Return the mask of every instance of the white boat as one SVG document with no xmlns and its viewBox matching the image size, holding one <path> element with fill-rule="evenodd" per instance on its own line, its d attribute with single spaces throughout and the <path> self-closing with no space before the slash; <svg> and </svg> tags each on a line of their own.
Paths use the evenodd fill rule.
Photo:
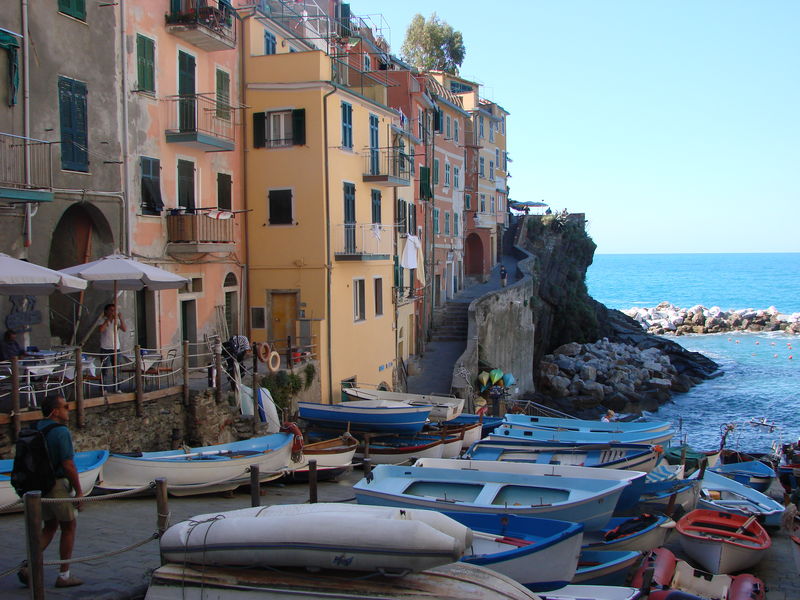
<svg viewBox="0 0 800 600">
<path fill-rule="evenodd" d="M 429 416 L 430 421 L 444 422 L 457 418 L 463 411 L 465 400 L 457 397 L 428 394 L 414 394 L 366 388 L 353 387 L 342 389 L 345 395 L 354 400 L 385 400 L 404 403 L 414 406 L 433 406 Z"/>
<path fill-rule="evenodd" d="M 619 433 L 606 431 L 586 431 L 547 429 L 528 429 L 520 428 L 508 423 L 504 423 L 488 436 L 490 440 L 528 440 L 539 441 L 568 442 L 572 444 L 602 444 L 615 443 L 652 444 L 666 444 L 673 436 L 672 430 L 656 431 L 632 431 Z"/>
<path fill-rule="evenodd" d="M 296 461 L 293 457 L 289 465 L 289 473 L 287 477 L 294 479 L 303 479 L 307 478 L 310 460 L 315 460 L 318 480 L 331 479 L 344 472 L 352 469 L 353 459 L 358 446 L 357 440 L 348 434 L 332 439 L 306 444 Z"/>
<path fill-rule="evenodd" d="M 559 589 L 541 594 L 541 600 L 636 600 L 642 596 L 638 589 L 630 587 L 604 586 L 590 585 L 569 585 Z"/>
<path fill-rule="evenodd" d="M 365 507 L 357 505 L 327 504 L 279 505 L 199 515 L 170 527 L 161 538 L 160 549 L 164 560 L 177 563 L 227 567 L 290 567 L 375 572 L 396 572 L 419 571 L 459 560 L 472 542 L 472 531 L 467 527 L 439 513 L 386 507 Z"/>
<path fill-rule="evenodd" d="M 432 409 L 429 405 L 419 406 L 401 402 L 379 399 L 354 400 L 336 404 L 324 404 L 312 402 L 298 402 L 298 410 L 301 418 L 311 423 L 325 427 L 360 431 L 398 433 L 418 433 L 425 424 Z"/>
<path fill-rule="evenodd" d="M 537 429 L 582 432 L 600 432 L 617 433 L 640 432 L 656 432 L 665 431 L 671 428 L 671 423 L 667 421 L 608 421 L 610 422 L 561 417 L 551 417 L 521 414 L 505 414 L 503 423 L 515 428 L 526 429 Z"/>
<path fill-rule="evenodd" d="M 214 446 L 190 448 L 185 451 L 168 451 L 139 453 L 135 455 L 112 454 L 104 466 L 102 478 L 96 487 L 106 492 L 135 489 L 144 486 L 160 477 L 166 478 L 169 493 L 176 496 L 182 496 L 234 490 L 241 485 L 250 483 L 249 466 L 258 465 L 260 472 L 260 481 L 269 481 L 282 476 L 291 461 L 291 453 L 294 435 L 287 433 L 278 433 Z"/>
<path fill-rule="evenodd" d="M 546 476 L 556 478 L 563 477 L 601 480 L 628 483 L 617 504 L 617 509 L 627 509 L 635 506 L 644 487 L 646 473 L 636 471 L 609 469 L 600 469 L 579 466 L 478 460 L 421 458 L 414 463 L 414 467 L 419 467 L 502 473 L 509 473 L 521 475 Z"/>
<path fill-rule="evenodd" d="M 583 548 L 587 550 L 609 551 L 634 551 L 645 552 L 661 546 L 665 543 L 667 537 L 675 526 L 675 522 L 667 516 L 645 514 L 635 517 L 613 517 L 603 530 L 584 533 Z"/>
<path fill-rule="evenodd" d="M 109 456 L 109 452 L 105 450 L 95 450 L 75 453 L 74 460 L 84 495 L 89 495 L 102 471 L 103 467 Z M 10 477 L 13 466 L 13 459 L 0 460 L 0 508 L 5 508 L 0 512 L 11 512 L 23 510 L 23 505 L 20 498 L 11 484 Z"/>
<path fill-rule="evenodd" d="M 339 571 L 318 572 L 311 576 L 304 570 L 249 569 L 209 567 L 195 568 L 172 563 L 161 566 L 153 573 L 145 600 L 296 600 L 300 598 L 319 600 L 459 600 L 471 599 L 492 600 L 540 600 L 540 597 L 508 577 L 476 565 L 458 562 L 399 577 L 375 574 L 369 577 L 356 576 L 352 573 Z"/>
<path fill-rule="evenodd" d="M 755 515 L 748 517 L 725 512 L 698 509 L 689 513 L 679 520 L 676 527 L 683 550 L 705 570 L 717 574 L 727 574 L 744 570 L 758 563 L 763 557 L 771 545 L 770 537 L 756 519 Z"/>
<path fill-rule="evenodd" d="M 700 484 L 700 496 L 697 504 L 698 508 L 723 511 L 748 516 L 756 514 L 763 525 L 776 527 L 780 525 L 784 509 L 783 505 L 749 486 L 714 472 L 706 470 Z M 699 472 L 696 471 L 689 479 L 696 479 Z"/>
<path fill-rule="evenodd" d="M 439 438 L 410 439 L 406 438 L 402 440 L 371 441 L 360 445 L 355 457 L 363 459 L 368 457 L 373 465 L 385 464 L 390 465 L 406 464 L 420 457 L 440 458 L 444 457 L 444 449 L 443 440 Z"/>
</svg>

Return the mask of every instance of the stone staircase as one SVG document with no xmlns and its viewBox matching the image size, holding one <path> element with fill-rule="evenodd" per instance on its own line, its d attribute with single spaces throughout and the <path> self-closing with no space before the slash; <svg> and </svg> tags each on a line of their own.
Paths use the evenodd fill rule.
<svg viewBox="0 0 800 600">
<path fill-rule="evenodd" d="M 469 303 L 465 302 L 447 302 L 443 308 L 439 310 L 436 319 L 436 324 L 433 329 L 431 340 L 437 342 L 463 341 L 466 340 L 468 331 L 468 315 Z"/>
</svg>

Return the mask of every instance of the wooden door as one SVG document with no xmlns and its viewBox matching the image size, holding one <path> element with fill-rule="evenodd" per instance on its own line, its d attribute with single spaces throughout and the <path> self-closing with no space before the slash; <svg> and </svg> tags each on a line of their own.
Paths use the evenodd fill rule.
<svg viewBox="0 0 800 600">
<path fill-rule="evenodd" d="M 298 312 L 297 292 L 271 292 L 271 315 L 269 336 L 271 340 L 279 340 L 284 341 L 291 335 L 294 345 L 296 334 L 296 323 Z"/>
</svg>

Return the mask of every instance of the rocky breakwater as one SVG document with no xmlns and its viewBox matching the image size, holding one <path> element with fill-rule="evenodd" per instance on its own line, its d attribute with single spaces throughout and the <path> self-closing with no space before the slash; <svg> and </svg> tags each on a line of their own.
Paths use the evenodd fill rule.
<svg viewBox="0 0 800 600">
<path fill-rule="evenodd" d="M 623 312 L 637 322 L 649 333 L 657 335 L 672 334 L 676 335 L 718 333 L 734 331 L 749 331 L 753 332 L 772 331 L 781 331 L 793 334 L 800 334 L 800 313 L 782 314 L 774 306 L 763 310 L 747 309 L 725 311 L 716 306 L 708 308 L 698 305 L 688 308 L 679 308 L 667 302 L 663 302 L 652 308 L 631 308 Z"/>
<path fill-rule="evenodd" d="M 660 404 L 669 401 L 673 393 L 686 392 L 703 379 L 681 371 L 672 364 L 670 356 L 657 347 L 642 348 L 626 343 L 614 342 L 604 339 L 589 344 L 569 343 L 556 348 L 552 354 L 545 355 L 539 365 L 538 391 L 548 396 L 565 410 L 572 412 L 577 411 L 593 416 L 600 409 L 612 409 L 617 412 L 632 413 L 656 410 Z"/>
</svg>

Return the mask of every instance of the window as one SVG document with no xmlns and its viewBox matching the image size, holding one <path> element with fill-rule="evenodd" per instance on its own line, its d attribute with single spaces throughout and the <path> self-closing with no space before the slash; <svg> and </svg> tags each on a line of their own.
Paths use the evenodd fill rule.
<svg viewBox="0 0 800 600">
<path fill-rule="evenodd" d="M 455 212 L 453 214 L 453 235 L 458 237 L 459 233 L 459 223 L 460 217 L 459 213 Z"/>
<path fill-rule="evenodd" d="M 418 107 L 418 137 L 423 140 L 424 126 L 424 113 L 422 109 Z"/>
<path fill-rule="evenodd" d="M 480 212 L 486 212 L 486 197 L 484 193 L 480 193 Z"/>
<path fill-rule="evenodd" d="M 440 209 L 434 207 L 433 214 L 433 224 L 434 234 L 439 234 L 440 230 L 439 219 L 440 221 Z"/>
<path fill-rule="evenodd" d="M 160 160 L 146 157 L 141 157 L 140 161 L 141 177 L 141 210 L 143 215 L 159 215 L 164 207 L 160 187 Z"/>
<path fill-rule="evenodd" d="M 374 278 L 374 290 L 375 312 L 375 316 L 379 316 L 383 315 L 383 299 L 382 278 Z"/>
<path fill-rule="evenodd" d="M 448 187 L 450 186 L 451 180 L 451 166 L 449 163 L 445 163 L 445 178 L 444 185 Z"/>
<path fill-rule="evenodd" d="M 493 121 L 489 121 L 489 140 L 490 142 L 494 142 L 495 135 L 495 125 Z"/>
<path fill-rule="evenodd" d="M 254 148 L 267 147 L 271 148 L 305 144 L 305 109 L 295 109 L 262 113 L 254 113 Z"/>
<path fill-rule="evenodd" d="M 230 120 L 231 115 L 230 98 L 230 74 L 224 70 L 216 69 L 216 115 L 217 119 Z"/>
<path fill-rule="evenodd" d="M 137 75 L 138 79 L 137 86 L 138 91 L 155 93 L 155 80 L 154 76 L 155 70 L 154 50 L 155 46 L 154 40 L 137 33 Z"/>
<path fill-rule="evenodd" d="M 372 69 L 370 56 L 366 53 L 364 56 L 364 71 L 371 71 Z"/>
<path fill-rule="evenodd" d="M 375 224 L 381 224 L 381 191 L 373 189 L 371 193 L 372 223 Z"/>
<path fill-rule="evenodd" d="M 489 179 L 493 181 L 494 181 L 495 177 L 495 165 L 494 161 L 489 161 Z"/>
<path fill-rule="evenodd" d="M 454 119 L 454 124 L 453 122 L 454 130 L 454 138 L 456 142 L 459 142 L 459 121 L 458 119 Z"/>
<path fill-rule="evenodd" d="M 62 13 L 73 17 L 80 20 L 85 21 L 86 19 L 85 0 L 58 0 L 58 10 Z"/>
<path fill-rule="evenodd" d="M 496 148 L 495 151 L 495 163 L 498 167 L 499 169 L 500 163 L 500 152 L 499 148 Z"/>
<path fill-rule="evenodd" d="M 195 170 L 193 162 L 179 159 L 177 164 L 178 186 L 178 207 L 193 210 L 195 207 Z"/>
<path fill-rule="evenodd" d="M 399 234 L 403 234 L 409 232 L 408 225 L 409 225 L 406 216 L 406 201 L 402 199 L 397 199 L 396 222 Z"/>
<path fill-rule="evenodd" d="M 269 225 L 290 225 L 293 223 L 292 204 L 292 190 L 288 189 L 276 189 L 274 190 L 269 190 L 268 196 L 269 212 Z"/>
<path fill-rule="evenodd" d="M 439 159 L 435 158 L 434 160 L 433 175 L 433 182 L 434 186 L 439 184 Z"/>
<path fill-rule="evenodd" d="M 460 169 L 458 166 L 454 166 L 456 167 L 453 167 L 453 185 L 455 190 L 461 189 L 460 188 Z"/>
<path fill-rule="evenodd" d="M 365 321 L 365 281 L 362 279 L 353 279 L 354 303 L 354 321 Z"/>
<path fill-rule="evenodd" d="M 496 212 L 495 205 L 495 197 L 494 195 L 490 195 L 490 211 L 491 213 L 495 213 Z"/>
<path fill-rule="evenodd" d="M 508 155 L 507 151 L 503 151 L 503 169 L 506 173 L 508 170 L 508 165 L 507 167 L 508 159 Z"/>
<path fill-rule="evenodd" d="M 264 34 L 264 55 L 272 55 L 276 54 L 276 50 L 277 46 L 276 41 L 276 36 L 265 29 Z"/>
<path fill-rule="evenodd" d="M 449 211 L 445 211 L 444 214 L 444 234 L 446 235 L 450 235 L 450 216 L 451 216 Z"/>
<path fill-rule="evenodd" d="M 501 118 L 501 129 L 503 134 L 505 135 L 506 131 L 506 118 L 504 114 Z"/>
<path fill-rule="evenodd" d="M 217 208 L 220 210 L 232 210 L 232 179 L 231 175 L 223 173 L 217 173 Z"/>
<path fill-rule="evenodd" d="M 416 216 L 415 205 L 410 202 L 407 205 L 407 217 L 406 221 L 408 225 L 408 233 L 413 235 L 417 235 L 416 228 Z"/>
<path fill-rule="evenodd" d="M 83 172 L 88 172 L 89 163 L 88 156 L 87 87 L 85 83 L 64 77 L 58 77 L 61 145 L 61 157 L 62 169 Z"/>
<path fill-rule="evenodd" d="M 342 101 L 341 106 L 342 134 L 341 144 L 343 148 L 353 149 L 353 136 L 352 113 L 352 105 Z"/>
<path fill-rule="evenodd" d="M 464 196 L 465 204 L 465 209 L 470 210 L 471 210 L 471 194 L 467 193 L 466 192 Z"/>
<path fill-rule="evenodd" d="M 451 137 L 451 118 L 448 114 L 446 117 L 446 130 L 445 135 L 446 139 L 450 139 Z"/>
<path fill-rule="evenodd" d="M 265 307 L 251 307 L 251 328 L 258 329 L 264 329 L 266 326 L 266 312 Z"/>
<path fill-rule="evenodd" d="M 484 157 L 480 157 L 479 160 L 479 176 L 482 178 L 486 177 L 485 176 L 485 161 Z"/>
<path fill-rule="evenodd" d="M 480 138 L 484 138 L 484 117 L 483 115 L 479 115 L 479 136 Z"/>
</svg>

